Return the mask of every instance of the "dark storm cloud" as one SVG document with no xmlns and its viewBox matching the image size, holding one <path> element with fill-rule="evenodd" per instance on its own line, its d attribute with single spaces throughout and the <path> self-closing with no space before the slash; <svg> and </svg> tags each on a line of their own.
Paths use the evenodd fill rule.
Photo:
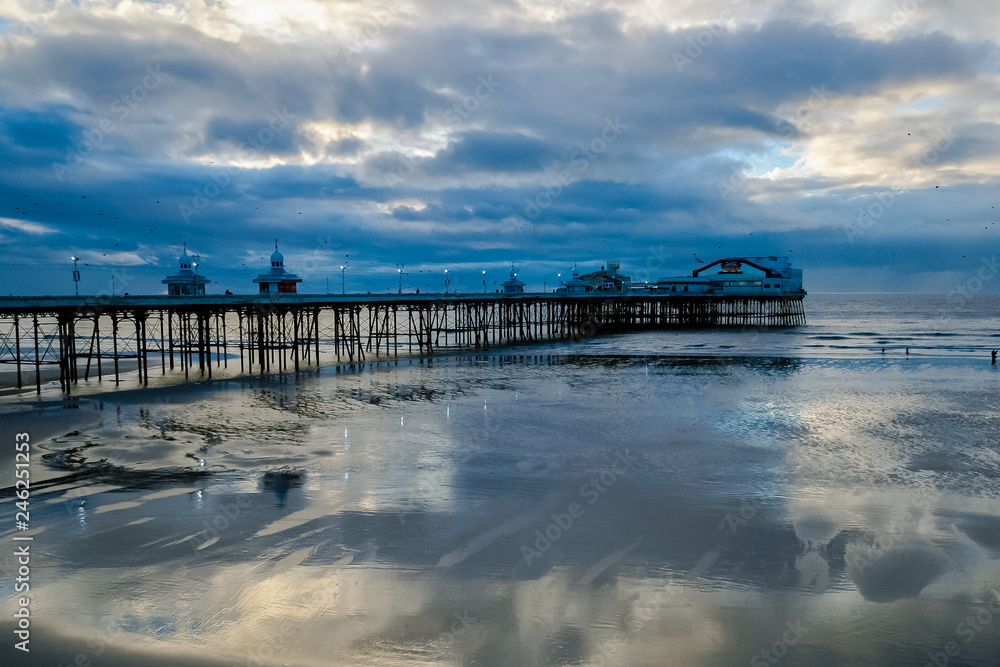
<svg viewBox="0 0 1000 667">
<path fill-rule="evenodd" d="M 737 91 L 760 103 L 793 99 L 815 86 L 824 86 L 833 93 L 851 95 L 871 93 L 883 82 L 909 82 L 967 78 L 975 75 L 975 68 L 959 43 L 951 37 L 938 32 L 891 41 L 870 40 L 843 28 L 815 24 L 806 26 L 784 22 L 767 23 L 758 30 L 748 29 L 720 38 L 688 67 L 691 75 L 700 78 L 698 86 L 704 89 L 716 86 L 727 91 Z M 678 37 L 686 38 L 691 35 L 682 33 Z"/>
<path fill-rule="evenodd" d="M 555 149 L 538 139 L 515 133 L 505 133 L 474 131 L 459 134 L 453 143 L 438 154 L 423 167 L 430 174 L 452 174 L 464 171 L 519 172 L 537 171 L 554 162 L 559 154 Z"/>
<path fill-rule="evenodd" d="M 333 110 L 335 119 L 351 123 L 372 119 L 403 127 L 412 127 L 420 124 L 424 121 L 429 108 L 443 109 L 444 101 L 441 96 L 430 91 L 412 79 L 389 72 L 377 72 L 364 75 L 346 77 L 339 82 L 334 93 Z"/>
<path fill-rule="evenodd" d="M 77 109 L 88 113 L 109 115 L 109 107 L 142 83 L 149 66 L 164 74 L 162 86 L 133 110 L 132 118 L 162 118 L 174 125 L 201 125 L 206 144 L 191 151 L 197 153 L 214 146 L 213 142 L 256 131 L 274 109 L 285 109 L 303 121 L 314 119 L 355 122 L 372 119 L 394 125 L 413 126 L 422 122 L 429 106 L 443 112 L 443 101 L 411 77 L 400 75 L 387 67 L 363 72 L 347 64 L 333 46 L 315 51 L 253 39 L 233 43 L 209 38 L 181 27 L 159 29 L 142 39 L 99 34 L 40 38 L 33 48 L 5 66 L 6 83 L 36 89 L 55 87 L 69 92 Z M 281 152 L 295 148 L 288 135 L 271 149 Z M 163 151 L 164 145 L 150 144 L 150 151 Z"/>
<path fill-rule="evenodd" d="M 60 151 L 82 129 L 66 117 L 70 109 L 64 106 L 51 106 L 39 110 L 13 109 L 0 107 L 0 140 L 3 144 L 5 161 L 16 159 L 18 154 L 40 152 L 51 155 L 51 151 Z"/>
<path fill-rule="evenodd" d="M 408 206 L 401 206 L 394 209 L 392 213 L 393 218 L 402 221 L 440 221 L 445 222 L 449 221 L 462 222 L 472 219 L 472 213 L 468 208 L 461 206 L 455 206 L 443 207 L 433 203 L 421 210 Z"/>
<path fill-rule="evenodd" d="M 952 145 L 945 151 L 940 152 L 939 164 L 960 163 L 968 160 L 987 159 L 1000 153 L 1000 124 L 989 122 L 977 122 L 957 126 L 950 131 L 954 138 Z"/>
<path fill-rule="evenodd" d="M 243 145 L 253 145 L 257 135 L 261 132 L 262 126 L 260 120 L 238 120 L 229 118 L 215 117 L 208 122 L 205 129 L 205 144 L 208 149 L 213 150 L 236 147 Z M 268 143 L 257 142 L 261 146 L 260 151 L 265 155 L 298 154 L 300 146 L 296 138 L 294 129 L 286 127 L 284 131 L 274 133 L 272 139 Z"/>
</svg>

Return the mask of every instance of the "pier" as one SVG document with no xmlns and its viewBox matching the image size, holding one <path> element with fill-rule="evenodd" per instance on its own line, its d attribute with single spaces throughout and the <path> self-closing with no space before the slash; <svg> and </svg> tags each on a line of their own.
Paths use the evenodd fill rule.
<svg viewBox="0 0 1000 667">
<path fill-rule="evenodd" d="M 436 350 L 483 349 L 500 346 L 589 338 L 598 335 L 634 331 L 726 327 L 788 327 L 806 323 L 801 295 L 735 296 L 632 293 L 567 295 L 526 293 L 515 295 L 481 294 L 321 295 L 283 294 L 248 295 L 0 298 L 0 362 L 15 372 L 17 389 L 32 385 L 41 393 L 43 370 L 58 367 L 60 387 L 65 395 L 81 380 L 112 378 L 117 386 L 125 370 L 137 370 L 139 383 L 146 386 L 152 373 L 184 372 L 184 377 L 212 378 L 213 369 L 238 364 L 240 372 L 282 372 L 334 363 L 351 363 L 433 354 Z"/>
</svg>

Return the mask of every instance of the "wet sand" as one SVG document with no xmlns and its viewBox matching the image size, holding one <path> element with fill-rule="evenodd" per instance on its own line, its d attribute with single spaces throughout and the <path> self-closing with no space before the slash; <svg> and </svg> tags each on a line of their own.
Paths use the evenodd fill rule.
<svg viewBox="0 0 1000 667">
<path fill-rule="evenodd" d="M 228 658 L 213 658 L 196 649 L 185 651 L 177 648 L 122 646 L 112 645 L 98 635 L 84 636 L 65 635 L 43 625 L 32 628 L 28 654 L 14 648 L 7 642 L 0 647 L 0 660 L 4 665 L 88 667 L 159 667 L 166 665 L 181 667 L 232 667 L 237 664 L 246 664 L 235 656 Z M 4 637 L 14 637 L 15 625 L 5 620 L 0 625 L 0 634 Z"/>
<path fill-rule="evenodd" d="M 197 655 L 199 660 L 261 665 L 444 664 L 504 665 L 609 664 L 767 665 L 780 652 L 782 664 L 921 665 L 955 641 L 963 664 L 996 664 L 1000 630 L 990 611 L 1000 579 L 1000 464 L 995 437 L 999 412 L 996 373 L 966 360 L 807 360 L 785 357 L 662 357 L 646 355 L 554 355 L 538 351 L 457 356 L 339 374 L 330 368 L 310 377 L 252 378 L 84 398 L 66 421 L 47 423 L 33 437 L 48 473 L 70 479 L 34 497 L 33 615 L 50 650 L 87 652 L 87 638 L 125 648 L 112 656 L 125 661 L 133 649 L 151 650 L 138 664 L 179 664 L 162 655 Z M 965 619 L 991 614 L 970 637 Z M 45 637 L 45 628 L 64 628 L 68 638 Z M 7 579 L 5 616 L 13 608 Z M 14 509 L 3 502 L 4 526 Z"/>
<path fill-rule="evenodd" d="M 34 366 L 25 363 L 21 373 L 21 388 L 17 386 L 17 371 L 11 364 L 5 364 L 0 370 L 0 396 L 21 396 L 28 400 L 38 392 L 38 384 Z M 114 390 L 114 378 L 113 365 L 105 361 L 103 371 L 103 382 L 98 381 L 96 367 L 91 368 L 91 376 L 89 380 L 84 380 L 86 365 L 81 363 L 79 370 L 79 383 L 74 385 L 73 394 L 82 391 L 89 393 L 106 393 Z M 47 397 L 59 391 L 60 368 L 50 364 L 41 367 L 37 377 L 40 381 L 42 393 Z M 134 360 L 120 360 L 119 365 L 119 377 L 126 387 L 137 384 L 138 380 L 137 371 L 138 363 Z"/>
</svg>

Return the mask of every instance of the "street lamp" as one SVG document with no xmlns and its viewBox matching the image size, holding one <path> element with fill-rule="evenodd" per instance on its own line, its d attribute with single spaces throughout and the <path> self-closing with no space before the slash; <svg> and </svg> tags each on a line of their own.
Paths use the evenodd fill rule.
<svg viewBox="0 0 1000 667">
<path fill-rule="evenodd" d="M 483 279 L 482 281 L 483 285 L 483 292 L 485 295 L 486 291 L 486 277 L 485 279 L 486 271 L 484 270 L 482 271 Z"/>
<path fill-rule="evenodd" d="M 398 294 L 401 294 L 401 282 L 402 274 L 404 266 L 403 264 L 397 264 L 398 279 L 399 283 L 398 288 Z"/>
<path fill-rule="evenodd" d="M 342 272 L 342 294 L 346 294 L 345 283 L 345 272 L 346 266 L 341 264 L 340 268 Z"/>
<path fill-rule="evenodd" d="M 445 282 L 444 280 L 446 290 L 446 294 L 448 293 L 449 289 L 450 281 L 448 278 L 448 270 L 446 269 L 444 270 L 445 276 Z"/>
<path fill-rule="evenodd" d="M 74 263 L 73 278 L 75 285 L 75 290 L 76 296 L 79 296 L 79 286 L 80 274 L 77 267 L 78 265 L 79 258 L 74 255 L 70 258 Z"/>
</svg>

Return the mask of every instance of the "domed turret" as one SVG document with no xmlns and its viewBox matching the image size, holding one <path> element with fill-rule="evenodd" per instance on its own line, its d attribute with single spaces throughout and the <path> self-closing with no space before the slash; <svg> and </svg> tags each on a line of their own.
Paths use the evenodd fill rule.
<svg viewBox="0 0 1000 667">
<path fill-rule="evenodd" d="M 565 283 L 565 291 L 570 294 L 579 294 L 587 292 L 592 289 L 591 285 L 582 279 L 581 278 L 577 267 L 575 263 L 571 273 L 571 279 Z"/>
<path fill-rule="evenodd" d="M 503 294 L 520 294 L 524 292 L 525 283 L 524 283 L 517 278 L 517 272 L 512 263 L 510 274 L 510 278 L 506 281 L 502 283 Z"/>
<path fill-rule="evenodd" d="M 275 249 L 270 258 L 270 267 L 268 272 L 264 273 L 253 279 L 254 283 L 258 284 L 260 293 L 297 293 L 297 284 L 303 280 L 284 268 L 283 256 L 278 249 L 275 242 Z"/>
<path fill-rule="evenodd" d="M 186 243 L 181 255 L 178 259 L 180 269 L 177 274 L 169 276 L 160 282 L 167 285 L 168 295 L 175 296 L 189 296 L 205 294 L 205 285 L 210 281 L 197 273 L 200 262 L 200 255 L 191 256 L 186 252 Z"/>
</svg>

